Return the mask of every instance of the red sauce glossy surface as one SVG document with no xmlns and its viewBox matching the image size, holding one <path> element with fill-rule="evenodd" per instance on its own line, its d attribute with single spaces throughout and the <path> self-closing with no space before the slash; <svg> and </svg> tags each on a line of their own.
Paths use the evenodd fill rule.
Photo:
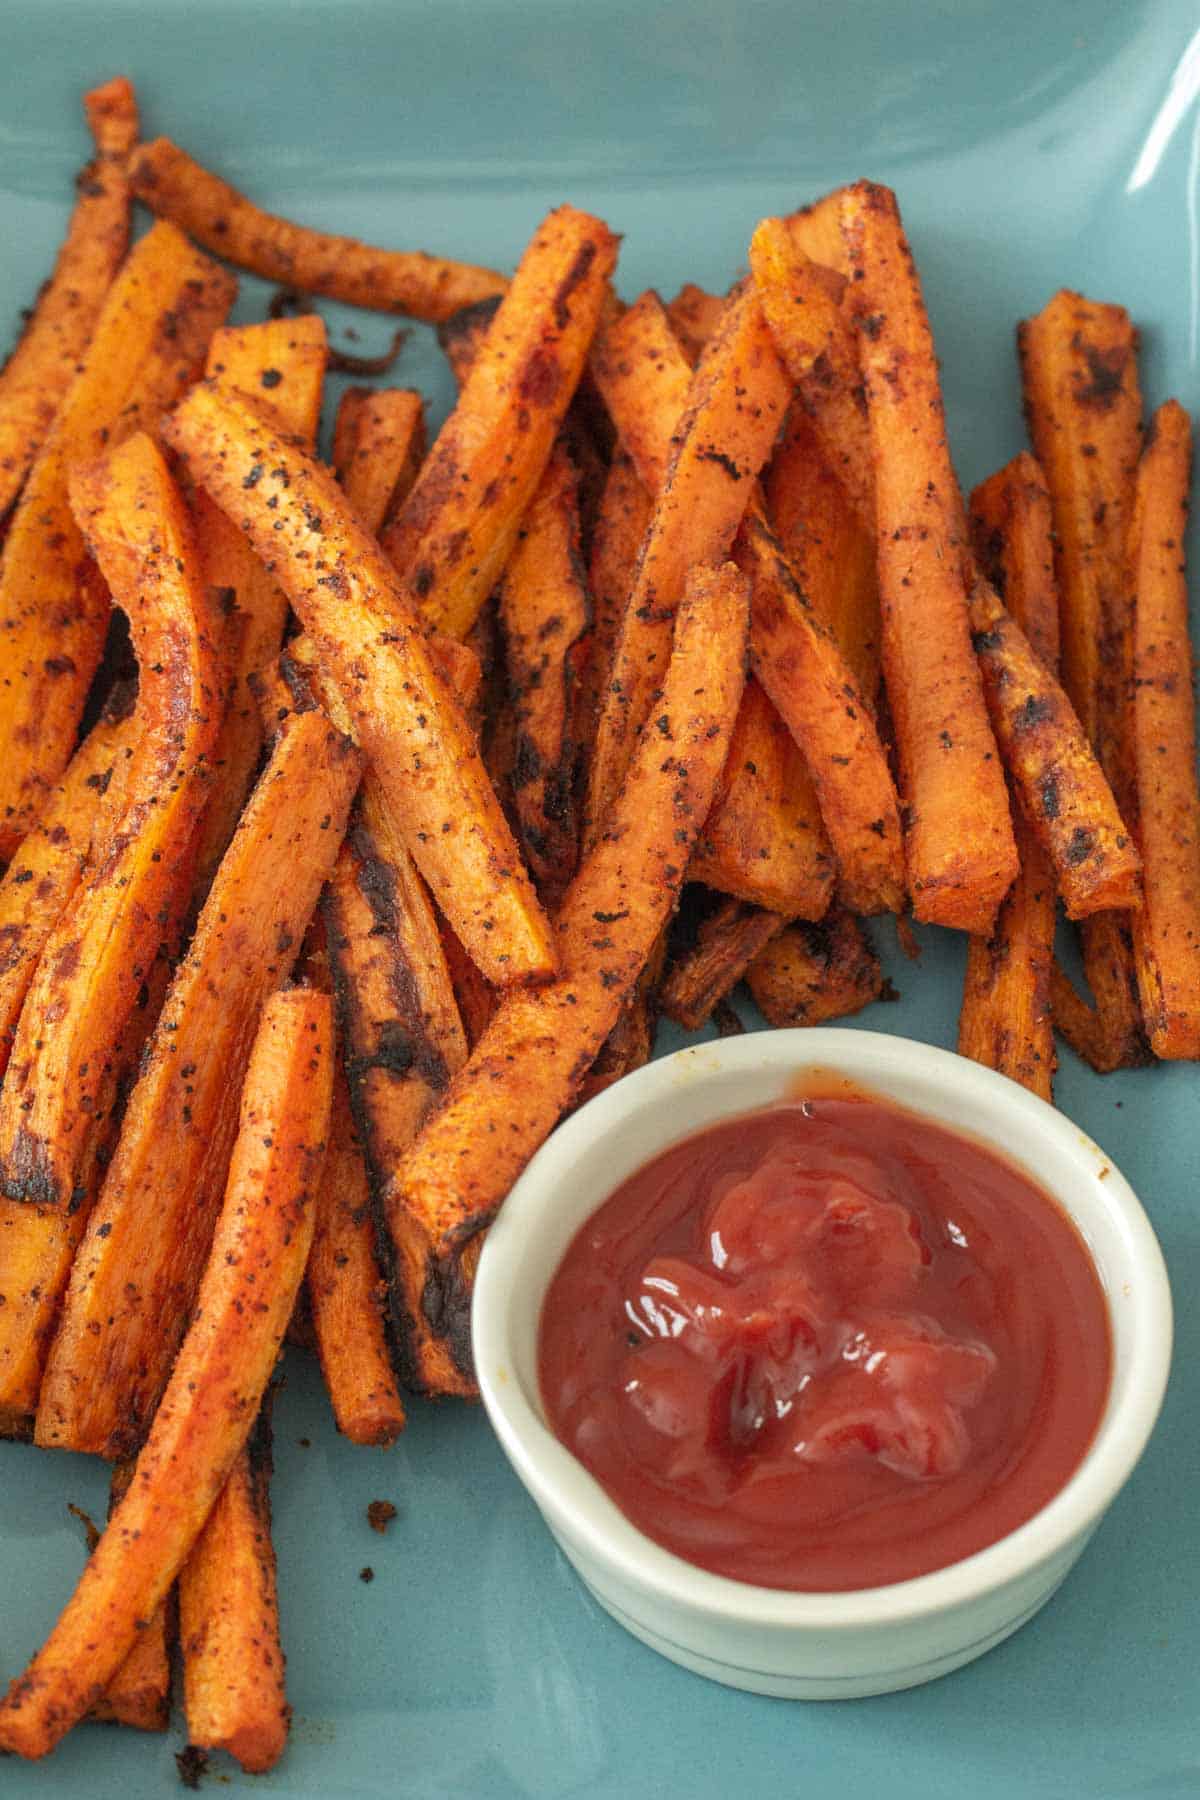
<svg viewBox="0 0 1200 1800">
<path fill-rule="evenodd" d="M 1047 1195 L 985 1148 L 871 1097 L 816 1096 L 720 1124 L 675 1146 L 630 1177 L 578 1232 L 546 1295 L 539 1342 L 541 1389 L 551 1426 L 641 1531 L 689 1561 L 723 1575 L 771 1587 L 815 1591 L 861 1589 L 927 1573 L 986 1547 L 1029 1518 L 1063 1486 L 1086 1452 L 1102 1413 L 1112 1371 L 1109 1319 L 1096 1271 L 1072 1224 Z"/>
</svg>

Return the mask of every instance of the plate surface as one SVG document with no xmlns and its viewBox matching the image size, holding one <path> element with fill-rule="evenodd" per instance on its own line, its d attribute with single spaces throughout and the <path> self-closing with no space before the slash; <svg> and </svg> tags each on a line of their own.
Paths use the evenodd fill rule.
<svg viewBox="0 0 1200 1800">
<path fill-rule="evenodd" d="M 620 288 L 728 284 L 756 220 L 866 173 L 898 187 L 934 318 L 960 475 L 970 485 L 1023 444 L 1011 328 L 1063 284 L 1127 304 L 1143 327 L 1145 396 L 1196 402 L 1200 51 L 1195 6 L 1138 0 L 1063 0 L 1036 13 L 988 0 L 883 0 L 836 7 L 811 0 L 621 0 L 563 8 L 538 0 L 266 0 L 48 1 L 20 10 L 8 0 L 0 78 L 0 318 L 13 321 L 51 265 L 84 143 L 77 110 L 82 88 L 118 70 L 138 81 L 147 135 L 165 131 L 264 200 L 318 224 L 508 267 L 545 209 L 566 198 L 601 212 L 625 236 Z M 257 1783 L 219 1767 L 230 1787 L 287 1796 L 539 1797 L 886 1793 L 894 1800 L 1200 1795 L 1200 1508 L 1200 1221 L 1200 1093 L 1194 1067 L 1160 1068 L 1099 1081 L 1063 1053 L 1060 1106 L 1112 1153 L 1147 1205 L 1167 1253 L 1178 1309 L 1175 1372 L 1164 1416 L 1144 1463 L 1057 1599 L 1017 1637 L 964 1672 L 912 1693 L 839 1706 L 778 1703 L 720 1689 L 672 1667 L 626 1636 L 593 1605 L 555 1550 L 477 1410 L 415 1408 L 408 1432 L 386 1456 L 339 1443 L 312 1365 L 293 1357 L 277 1419 L 276 1530 L 294 1732 L 283 1767 Z M 0 1677 L 14 1673 L 47 1630 L 78 1573 L 83 1549 L 68 1499 L 102 1516 L 105 1483 L 98 1464 L 0 1445 Z M 85 1727 L 44 1766 L 3 1765 L 5 1795 L 121 1800 L 172 1786 L 184 1725 L 177 1714 L 168 1740 Z M 858 1022 L 953 1046 L 963 942 L 927 931 L 919 969 L 884 945 L 902 1000 Z M 447 406 L 450 382 L 428 332 L 414 331 L 396 376 Z M 388 322 L 329 309 L 336 342 L 350 325 L 372 352 L 388 341 Z M 400 1509 L 386 1538 L 368 1530 L 365 1507 L 378 1496 Z M 264 290 L 246 281 L 239 316 L 262 316 Z"/>
</svg>

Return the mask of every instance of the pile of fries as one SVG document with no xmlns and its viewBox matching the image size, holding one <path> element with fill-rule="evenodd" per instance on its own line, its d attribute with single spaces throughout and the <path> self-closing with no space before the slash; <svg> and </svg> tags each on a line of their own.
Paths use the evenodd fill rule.
<svg viewBox="0 0 1200 1800">
<path fill-rule="evenodd" d="M 861 181 L 753 232 L 748 274 L 727 293 L 616 299 L 617 239 L 601 220 L 564 205 L 540 224 L 510 281 L 488 270 L 330 237 L 265 214 L 164 139 L 142 145 L 133 89 L 118 79 L 86 99 L 95 145 L 60 258 L 0 379 L 0 858 L 0 1432 L 113 1461 L 112 1515 L 57 1626 L 0 1705 L 0 1748 L 38 1758 L 87 1715 L 162 1729 L 170 1700 L 170 1625 L 177 1610 L 189 1738 L 263 1771 L 283 1752 L 288 1721 L 269 1521 L 268 1384 L 290 1321 L 304 1318 L 343 1434 L 388 1446 L 405 1425 L 403 1392 L 472 1397 L 469 1300 L 482 1235 L 526 1162 L 571 1107 L 650 1056 L 658 1012 L 699 1028 L 743 978 L 769 1024 L 810 1024 L 858 1011 L 883 987 L 863 915 L 904 913 L 970 934 L 960 1049 L 1051 1098 L 1055 1027 L 1098 1070 L 1200 1054 L 1200 838 L 1183 536 L 1190 475 L 1190 420 L 1173 400 L 1143 429 L 1134 329 L 1123 309 L 1062 291 L 1018 333 L 1031 445 L 963 502 L 949 455 L 935 346 L 893 193 Z M 236 281 L 215 256 L 280 284 L 435 323 L 460 388 L 456 407 L 428 449 L 421 396 L 386 386 L 350 389 L 337 411 L 331 468 L 315 452 L 328 345 L 316 312 L 227 327 Z M 1054 963 L 1058 901 L 1080 928 L 1088 1001 Z M 136 674 L 112 652 L 114 608 L 125 617 Z M 134 198 L 157 220 L 130 248 Z"/>
</svg>

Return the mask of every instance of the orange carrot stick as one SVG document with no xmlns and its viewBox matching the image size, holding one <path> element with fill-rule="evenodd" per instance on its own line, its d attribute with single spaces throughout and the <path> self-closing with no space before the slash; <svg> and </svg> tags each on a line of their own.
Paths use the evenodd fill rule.
<svg viewBox="0 0 1200 1800">
<path fill-rule="evenodd" d="M 976 932 L 989 930 L 1018 866 L 1004 777 L 988 718 L 969 633 L 964 582 L 965 528 L 961 498 L 949 456 L 935 350 L 916 272 L 891 190 L 862 182 L 847 191 L 845 219 L 853 277 L 849 290 L 859 327 L 872 443 L 884 667 L 900 762 L 902 795 L 910 811 L 907 845 L 908 883 L 916 917 Z"/>
<path fill-rule="evenodd" d="M 312 1241 L 315 1195 L 329 1121 L 332 1048 L 329 1000 L 310 990 L 292 990 L 274 995 L 265 1008 L 251 1055 L 226 1193 L 192 1322 L 126 1496 L 121 1500 L 50 1637 L 0 1703 L 0 1747 L 30 1759 L 47 1755 L 103 1692 L 184 1564 L 249 1435 L 286 1330 Z"/>
</svg>

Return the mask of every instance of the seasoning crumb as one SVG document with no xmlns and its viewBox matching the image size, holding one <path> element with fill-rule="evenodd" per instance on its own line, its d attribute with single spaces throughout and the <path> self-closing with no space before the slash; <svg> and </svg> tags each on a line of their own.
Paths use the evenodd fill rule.
<svg viewBox="0 0 1200 1800">
<path fill-rule="evenodd" d="M 311 1439 L 307 1437 L 301 1437 L 297 1440 L 299 1447 L 306 1449 L 311 1448 Z"/>
<path fill-rule="evenodd" d="M 372 1530 L 382 1535 L 397 1515 L 397 1507 L 387 1500 L 377 1499 L 369 1503 L 367 1510 L 367 1519 Z"/>
<path fill-rule="evenodd" d="M 375 1574 L 374 1568 L 368 1565 L 363 1567 L 359 1573 L 359 1578 L 363 1583 L 368 1584 L 374 1580 Z"/>
<path fill-rule="evenodd" d="M 208 1756 L 205 1751 L 194 1745 L 189 1743 L 175 1757 L 179 1779 L 182 1785 L 194 1791 L 199 1789 L 202 1778 L 208 1770 Z"/>
</svg>

